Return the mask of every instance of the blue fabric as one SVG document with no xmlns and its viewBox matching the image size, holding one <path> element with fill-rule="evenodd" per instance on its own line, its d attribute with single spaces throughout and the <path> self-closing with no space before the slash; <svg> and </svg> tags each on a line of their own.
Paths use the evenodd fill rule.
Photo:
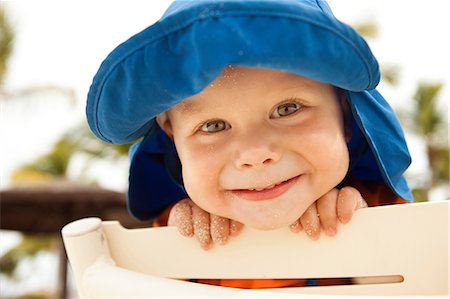
<svg viewBox="0 0 450 299">
<path fill-rule="evenodd" d="M 128 200 L 128 209 L 131 214 L 137 218 L 143 220 L 149 219 L 155 217 L 168 206 L 187 196 L 182 183 L 181 170 L 175 148 L 173 144 L 164 132 L 158 128 L 145 142 L 140 142 L 133 145 L 130 149 L 131 163 L 130 168 Z"/>
<path fill-rule="evenodd" d="M 306 282 L 306 286 L 317 286 L 317 279 L 307 279 Z"/>
<path fill-rule="evenodd" d="M 155 116 L 200 91 L 218 76 L 225 66 L 232 65 L 269 68 L 287 71 L 340 87 L 348 92 L 353 117 L 352 126 L 354 133 L 349 145 L 351 164 L 351 174 L 361 179 L 384 182 L 399 196 L 408 200 L 413 199 L 402 174 L 411 162 L 403 134 L 396 117 L 388 103 L 374 90 L 380 79 L 378 64 L 365 41 L 355 30 L 335 18 L 326 2 L 321 0 L 229 0 L 225 1 L 203 0 L 187 1 L 174 1 L 159 21 L 118 46 L 104 61 L 95 76 L 89 92 L 86 110 L 88 122 L 95 135 L 106 142 L 115 143 L 131 143 L 144 136 L 143 141 L 133 147 L 131 154 L 129 198 L 129 207 L 132 214 L 141 219 L 147 219 L 157 214 L 161 209 L 185 196 L 182 185 L 179 162 L 173 145 L 156 125 Z"/>
<path fill-rule="evenodd" d="M 402 129 L 395 113 L 383 97 L 375 90 L 360 92 L 348 92 L 348 98 L 352 108 L 352 115 L 360 130 L 364 135 L 364 142 L 368 142 L 369 148 L 366 152 L 366 155 L 362 155 L 357 167 L 353 169 L 351 174 L 363 181 L 384 181 L 397 195 L 406 200 L 412 201 L 413 198 L 403 174 L 411 163 L 411 160 Z M 350 151 L 352 159 L 357 156 L 355 152 Z"/>
</svg>

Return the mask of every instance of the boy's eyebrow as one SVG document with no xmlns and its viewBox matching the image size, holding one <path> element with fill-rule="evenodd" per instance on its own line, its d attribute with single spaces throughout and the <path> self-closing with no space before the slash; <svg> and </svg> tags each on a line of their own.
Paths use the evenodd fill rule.
<svg viewBox="0 0 450 299">
<path fill-rule="evenodd" d="M 194 102 L 188 101 L 183 101 L 178 104 L 178 108 L 177 110 L 184 115 L 190 115 L 201 112 L 202 111 L 201 106 Z"/>
</svg>

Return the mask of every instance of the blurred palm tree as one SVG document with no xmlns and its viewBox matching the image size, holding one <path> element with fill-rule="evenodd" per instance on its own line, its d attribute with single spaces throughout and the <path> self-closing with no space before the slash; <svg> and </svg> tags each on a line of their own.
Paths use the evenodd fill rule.
<svg viewBox="0 0 450 299">
<path fill-rule="evenodd" d="M 129 145 L 123 145 L 111 146 L 96 139 L 90 132 L 85 125 L 80 125 L 79 127 L 68 131 L 53 147 L 51 151 L 28 164 L 21 167 L 14 172 L 12 176 L 12 181 L 29 182 L 49 181 L 55 179 L 65 179 L 67 176 L 67 169 L 71 158 L 77 153 L 84 153 L 91 157 L 91 159 L 102 159 L 106 157 L 116 158 L 127 154 Z M 30 86 L 17 90 L 6 90 L 3 84 L 7 71 L 8 60 L 13 52 L 14 38 L 14 31 L 8 19 L 3 5 L 0 5 L 0 99 L 4 100 L 19 99 L 26 99 L 42 93 L 47 94 L 49 93 L 61 95 L 72 103 L 76 102 L 76 96 L 73 89 L 50 84 Z"/>
<path fill-rule="evenodd" d="M 429 192 L 434 188 L 443 185 L 449 184 L 449 177 L 450 161 L 449 146 L 448 123 L 438 107 L 437 101 L 439 94 L 443 86 L 439 83 L 432 83 L 420 82 L 417 87 L 413 99 L 413 111 L 408 111 L 402 110 L 398 111 L 402 124 L 412 132 L 423 138 L 426 146 L 426 154 L 429 165 L 430 174 L 430 178 L 426 184 L 413 182 L 412 189 L 415 201 L 427 201 L 429 198 Z M 381 73 L 383 81 L 394 86 L 398 84 L 400 69 L 397 65 L 391 65 L 381 64 Z M 353 27 L 366 38 L 376 38 L 378 34 L 378 29 L 375 22 L 370 21 L 362 23 L 356 24 Z"/>
<path fill-rule="evenodd" d="M 115 158 L 126 155 L 129 147 L 128 145 L 116 145 L 112 146 L 102 142 L 95 138 L 85 125 L 80 125 L 79 127 L 68 131 L 53 147 L 50 152 L 47 153 L 28 164 L 21 167 L 14 172 L 12 176 L 12 181 L 29 182 L 49 181 L 55 179 L 63 179 L 67 178 L 67 169 L 71 158 L 77 153 L 84 153 L 91 157 L 91 159 Z M 3 5 L 0 5 L 0 99 L 6 100 L 17 99 L 24 99 L 32 97 L 42 93 L 47 94 L 49 93 L 61 95 L 72 103 L 76 102 L 76 96 L 73 89 L 50 84 L 30 86 L 17 90 L 6 90 L 3 84 L 7 71 L 8 60 L 13 52 L 14 38 L 14 31 L 8 19 Z"/>
<path fill-rule="evenodd" d="M 19 263 L 24 257 L 35 256 L 39 252 L 43 250 L 50 250 L 55 249 L 58 245 L 56 241 L 52 236 L 46 234 L 44 235 L 25 235 L 19 243 L 0 258 L 0 268 L 2 273 L 10 277 L 14 275 L 14 271 Z"/>
<path fill-rule="evenodd" d="M 419 201 L 426 201 L 429 197 L 429 192 L 432 188 L 449 183 L 449 171 L 450 163 L 449 154 L 448 123 L 438 106 L 437 101 L 439 93 L 442 89 L 442 84 L 438 83 L 432 83 L 420 82 L 417 88 L 414 97 L 414 104 L 412 113 L 409 113 L 409 117 L 404 117 L 408 128 L 413 132 L 419 135 L 424 139 L 426 146 L 426 153 L 430 168 L 430 178 L 425 186 L 415 188 L 413 191 Z"/>
<path fill-rule="evenodd" d="M 104 143 L 95 137 L 89 130 L 85 124 L 79 126 L 66 132 L 55 144 L 49 152 L 37 158 L 30 163 L 16 169 L 11 176 L 11 181 L 17 185 L 45 183 L 60 180 L 68 180 L 67 175 L 68 166 L 72 158 L 77 154 L 83 154 L 87 159 L 80 178 L 76 179 L 81 181 L 88 169 L 93 166 L 95 161 L 106 159 L 116 160 L 127 155 L 130 145 L 112 145 Z"/>
<path fill-rule="evenodd" d="M 6 78 L 8 62 L 13 52 L 15 36 L 14 30 L 7 16 L 4 6 L 0 2 L 0 100 L 6 100 L 18 98 L 25 98 L 40 93 L 47 93 L 60 94 L 69 99 L 73 103 L 76 98 L 73 89 L 51 84 L 31 86 L 18 90 L 6 90 L 3 84 Z"/>
<path fill-rule="evenodd" d="M 54 246 L 56 239 L 52 236 L 30 236 L 28 235 L 23 237 L 19 244 L 12 248 L 2 256 L 0 258 L 0 273 L 4 274 L 10 277 L 14 277 L 14 271 L 20 261 L 27 256 L 33 256 L 37 253 L 43 250 L 51 250 Z M 6 12 L 2 4 L 0 4 L 0 99 L 5 100 L 14 97 L 12 92 L 6 92 L 3 84 L 7 71 L 7 66 L 8 60 L 11 56 L 13 50 L 14 32 L 7 17 Z M 25 91 L 20 91 L 19 94 L 29 94 L 33 92 L 33 89 L 28 89 Z M 47 296 L 40 296 L 40 298 L 53 298 L 52 295 Z"/>
<path fill-rule="evenodd" d="M 378 27 L 378 26 L 375 21 L 371 20 L 364 21 L 366 22 L 352 24 L 352 26 L 355 30 L 366 38 L 375 38 L 377 37 L 379 32 Z"/>
<path fill-rule="evenodd" d="M 0 86 L 2 85 L 6 72 L 7 66 L 7 62 L 12 52 L 14 37 L 14 33 L 12 28 L 6 16 L 6 12 L 0 4 Z"/>
<path fill-rule="evenodd" d="M 50 182 L 60 180 L 67 180 L 67 171 L 69 163 L 75 153 L 84 153 L 92 159 L 101 159 L 107 157 L 114 158 L 126 154 L 129 146 L 109 146 L 93 137 L 85 125 L 83 125 L 66 133 L 53 147 L 48 153 L 16 170 L 13 174 L 13 180 L 24 182 Z M 67 99 L 72 103 L 76 103 L 76 96 L 73 89 L 51 84 L 30 86 L 17 90 L 6 90 L 4 83 L 8 68 L 8 61 L 13 52 L 14 40 L 14 31 L 8 19 L 4 6 L 0 2 L 0 101 L 7 101 L 12 104 L 18 100 L 23 102 L 40 94 L 55 94 Z M 58 237 L 54 235 L 39 234 L 41 235 L 24 235 L 20 242 L 0 257 L 0 273 L 14 278 L 16 266 L 25 257 L 31 257 L 43 250 L 56 251 L 58 244 Z M 16 298 L 55 298 L 55 294 L 45 292 L 36 294 L 25 294 Z"/>
</svg>

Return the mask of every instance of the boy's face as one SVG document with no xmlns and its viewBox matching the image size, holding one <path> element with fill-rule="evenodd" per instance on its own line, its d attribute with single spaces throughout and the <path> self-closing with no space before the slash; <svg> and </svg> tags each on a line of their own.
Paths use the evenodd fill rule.
<svg viewBox="0 0 450 299">
<path fill-rule="evenodd" d="M 344 130 L 343 114 L 339 100 L 332 86 L 289 73 L 274 70 L 240 67 L 227 67 L 219 78 L 201 92 L 187 99 L 171 109 L 166 114 L 158 119 L 163 128 L 174 140 L 182 165 L 184 185 L 191 199 L 201 208 L 210 213 L 238 221 L 257 229 L 272 229 L 288 226 L 298 219 L 313 202 L 333 188 L 345 177 L 349 163 L 349 157 Z"/>
</svg>

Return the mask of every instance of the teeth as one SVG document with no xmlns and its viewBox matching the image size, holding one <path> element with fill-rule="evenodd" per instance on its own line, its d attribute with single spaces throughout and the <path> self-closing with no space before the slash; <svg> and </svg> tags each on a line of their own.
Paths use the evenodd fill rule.
<svg viewBox="0 0 450 299">
<path fill-rule="evenodd" d="M 249 190 L 260 191 L 270 189 L 278 185 L 279 184 L 274 184 L 272 185 L 271 185 L 267 187 L 263 188 L 259 188 L 251 189 Z"/>
<path fill-rule="evenodd" d="M 254 191 L 260 191 L 269 189 L 274 188 L 274 187 L 279 185 L 287 181 L 283 181 L 275 184 L 273 184 L 264 188 L 259 188 L 249 189 L 247 190 Z"/>
</svg>

